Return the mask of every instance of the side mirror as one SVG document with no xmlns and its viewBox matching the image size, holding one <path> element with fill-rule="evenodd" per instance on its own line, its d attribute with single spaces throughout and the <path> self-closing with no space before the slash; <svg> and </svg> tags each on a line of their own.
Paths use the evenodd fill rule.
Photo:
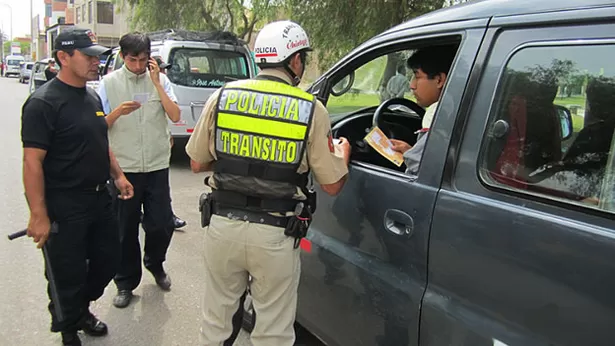
<svg viewBox="0 0 615 346">
<path fill-rule="evenodd" d="M 568 139 L 572 136 L 573 132 L 573 121 L 571 112 L 568 108 L 559 105 L 555 105 L 555 107 L 558 117 L 560 125 L 561 130 L 561 134 L 562 140 Z"/>
<path fill-rule="evenodd" d="M 355 76 L 355 72 L 353 70 L 351 73 L 347 75 L 333 86 L 331 90 L 331 94 L 334 96 L 338 97 L 344 94 L 350 90 L 354 83 Z"/>
</svg>

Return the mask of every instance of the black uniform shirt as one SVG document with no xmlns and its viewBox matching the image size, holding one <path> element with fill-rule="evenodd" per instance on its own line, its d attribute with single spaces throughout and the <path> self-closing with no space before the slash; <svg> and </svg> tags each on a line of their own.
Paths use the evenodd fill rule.
<svg viewBox="0 0 615 346">
<path fill-rule="evenodd" d="M 77 88 L 66 84 L 56 78 L 42 86 L 26 100 L 22 110 L 22 140 L 24 148 L 39 148 L 47 151 L 43 166 L 46 190 L 91 188 L 99 184 L 105 183 L 110 177 L 110 166 L 107 127 L 100 98 L 92 88 Z"/>
</svg>

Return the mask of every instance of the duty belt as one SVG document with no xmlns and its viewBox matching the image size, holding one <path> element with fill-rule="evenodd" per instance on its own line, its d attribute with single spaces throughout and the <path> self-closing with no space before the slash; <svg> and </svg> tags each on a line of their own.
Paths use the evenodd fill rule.
<svg viewBox="0 0 615 346">
<path fill-rule="evenodd" d="M 233 219 L 254 223 L 270 225 L 271 226 L 285 228 L 289 222 L 289 217 L 280 217 L 274 216 L 266 212 L 258 212 L 226 206 L 222 204 L 214 202 L 212 206 L 212 213 L 221 216 Z"/>
</svg>

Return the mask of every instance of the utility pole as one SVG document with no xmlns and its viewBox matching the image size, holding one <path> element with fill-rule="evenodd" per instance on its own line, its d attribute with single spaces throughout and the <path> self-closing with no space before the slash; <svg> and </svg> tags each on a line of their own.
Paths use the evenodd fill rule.
<svg viewBox="0 0 615 346">
<path fill-rule="evenodd" d="M 30 19 L 29 21 L 31 34 L 30 55 L 30 60 L 32 61 L 36 60 L 34 59 L 35 51 L 35 43 L 33 19 L 33 0 L 30 0 Z M 37 36 L 38 38 L 38 32 L 37 34 L 36 32 Z"/>
</svg>

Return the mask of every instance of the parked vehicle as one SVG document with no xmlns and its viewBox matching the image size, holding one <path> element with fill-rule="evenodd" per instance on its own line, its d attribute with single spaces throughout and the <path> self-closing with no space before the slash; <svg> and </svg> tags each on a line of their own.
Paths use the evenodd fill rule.
<svg viewBox="0 0 615 346">
<path fill-rule="evenodd" d="M 29 80 L 29 92 L 32 93 L 41 86 L 47 82 L 47 79 L 44 72 L 48 64 L 51 59 L 46 59 L 40 60 L 35 62 L 32 68 L 31 77 Z"/>
<path fill-rule="evenodd" d="M 230 33 L 220 32 L 201 32 L 170 29 L 148 33 L 152 43 L 151 56 L 159 56 L 165 62 L 171 64 L 167 74 L 181 110 L 181 120 L 176 123 L 169 122 L 169 128 L 174 138 L 188 138 L 201 114 L 203 106 L 212 93 L 228 81 L 251 78 L 256 75 L 252 54 L 247 44 Z M 114 49 L 107 61 L 102 73 L 104 75 L 123 66 L 118 47 Z"/>
<path fill-rule="evenodd" d="M 19 82 L 21 83 L 25 83 L 29 80 L 31 75 L 32 69 L 35 63 L 33 62 L 26 62 L 21 64 L 20 69 Z"/>
<path fill-rule="evenodd" d="M 4 77 L 8 77 L 12 75 L 19 76 L 20 74 L 20 64 L 25 61 L 25 57 L 18 55 L 9 55 L 5 57 L 5 62 L 6 68 L 5 66 Z"/>
<path fill-rule="evenodd" d="M 328 345 L 614 345 L 615 333 L 615 165 L 615 7 L 612 0 L 508 0 L 476 1 L 436 11 L 396 26 L 360 45 L 337 63 L 308 89 L 326 104 L 331 116 L 333 135 L 348 137 L 353 149 L 345 188 L 336 198 L 318 190 L 317 210 L 301 255 L 302 273 L 299 287 L 297 321 Z M 418 174 L 410 177 L 363 142 L 366 131 L 376 124 L 390 137 L 415 143 L 415 131 L 421 128 L 421 111 L 386 110 L 378 96 L 381 77 L 419 48 L 445 44 L 456 45 L 457 52 L 437 108 Z M 407 99 L 394 99 L 386 105 L 410 104 Z"/>
</svg>

